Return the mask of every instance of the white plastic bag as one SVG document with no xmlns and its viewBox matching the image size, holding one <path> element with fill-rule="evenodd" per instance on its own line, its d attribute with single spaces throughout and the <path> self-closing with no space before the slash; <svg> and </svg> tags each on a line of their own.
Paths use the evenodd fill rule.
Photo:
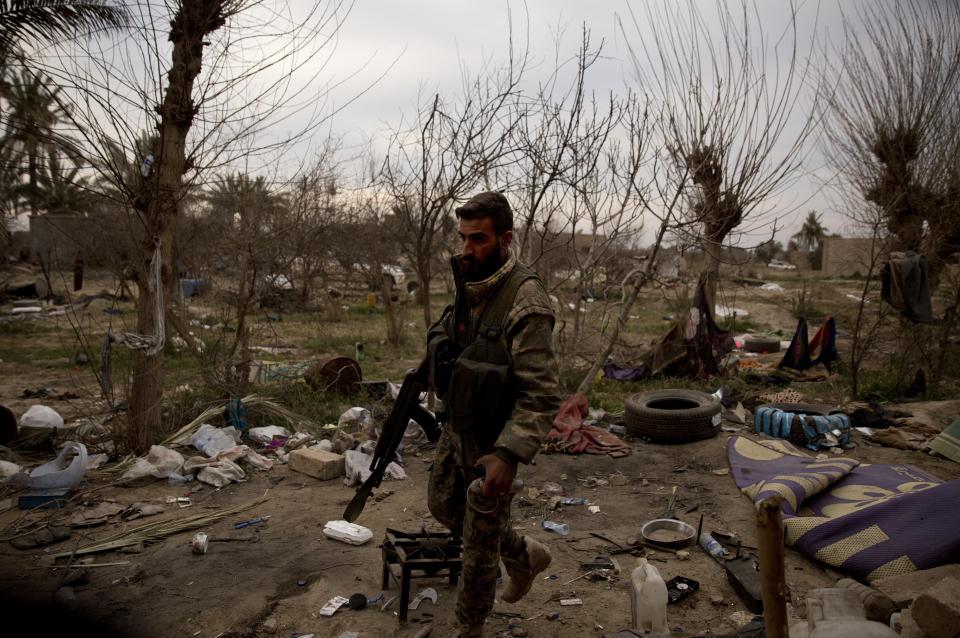
<svg viewBox="0 0 960 638">
<path fill-rule="evenodd" d="M 373 532 L 368 528 L 348 522 L 344 520 L 333 520 L 327 522 L 322 531 L 325 536 L 329 538 L 342 541 L 354 545 L 361 545 L 371 540 L 373 536 Z"/>
<path fill-rule="evenodd" d="M 248 436 L 251 441 L 262 445 L 266 445 L 271 443 L 274 437 L 280 437 L 288 440 L 292 433 L 284 427 L 274 425 L 272 426 L 256 427 L 248 429 Z"/>
<path fill-rule="evenodd" d="M 373 460 L 372 456 L 358 450 L 348 450 L 344 452 L 345 468 L 345 473 L 344 484 L 348 486 L 356 485 L 365 481 L 371 474 L 370 465 Z M 394 461 L 388 464 L 383 477 L 389 480 L 402 480 L 406 479 L 406 474 L 404 469 Z"/>
<path fill-rule="evenodd" d="M 56 459 L 40 466 L 31 471 L 29 475 L 18 474 L 19 480 L 25 487 L 33 489 L 71 488 L 82 482 L 87 462 L 87 449 L 82 443 L 74 442 L 67 442 Z"/>
<path fill-rule="evenodd" d="M 199 428 L 191 437 L 191 445 L 210 457 L 214 457 L 220 452 L 226 449 L 236 446 L 240 443 L 240 436 L 236 429 L 232 427 L 217 428 L 209 424 L 203 424 Z"/>
<path fill-rule="evenodd" d="M 0 460 L 0 483 L 1 483 L 7 480 L 11 477 L 21 472 L 23 468 L 19 465 L 8 461 Z"/>
<path fill-rule="evenodd" d="M 371 437 L 374 433 L 375 424 L 371 413 L 368 409 L 361 407 L 352 407 L 344 412 L 340 417 L 338 423 L 338 428 L 346 431 L 353 432 L 362 431 Z"/>
<path fill-rule="evenodd" d="M 158 445 L 153 445 L 145 458 L 138 458 L 132 467 L 127 470 L 122 476 L 123 479 L 134 480 L 148 476 L 152 476 L 159 479 L 166 478 L 173 474 L 179 474 L 184 464 L 184 457 L 177 451 Z"/>
<path fill-rule="evenodd" d="M 38 404 L 30 407 L 21 417 L 20 422 L 20 427 L 27 427 L 53 429 L 59 429 L 64 427 L 64 419 L 53 409 L 43 405 Z"/>
</svg>

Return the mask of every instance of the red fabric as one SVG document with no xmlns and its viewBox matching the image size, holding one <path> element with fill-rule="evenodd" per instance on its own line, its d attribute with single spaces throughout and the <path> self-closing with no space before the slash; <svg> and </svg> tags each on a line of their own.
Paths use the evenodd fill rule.
<svg viewBox="0 0 960 638">
<path fill-rule="evenodd" d="M 599 427 L 582 424 L 588 413 L 588 398 L 582 394 L 573 394 L 563 403 L 554 421 L 553 426 L 547 437 L 548 444 L 553 444 L 566 453 L 608 454 L 614 457 L 628 456 L 632 451 L 631 447 L 615 435 Z"/>
</svg>

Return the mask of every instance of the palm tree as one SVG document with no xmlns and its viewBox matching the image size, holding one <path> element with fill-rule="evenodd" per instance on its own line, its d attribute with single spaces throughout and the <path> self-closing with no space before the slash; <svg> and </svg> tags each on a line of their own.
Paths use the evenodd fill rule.
<svg viewBox="0 0 960 638">
<path fill-rule="evenodd" d="M 37 178 L 44 154 L 51 149 L 58 148 L 69 150 L 72 146 L 66 139 L 56 133 L 55 128 L 68 113 L 60 106 L 59 87 L 52 87 L 48 78 L 23 69 L 13 80 L 0 86 L 0 97 L 6 101 L 8 111 L 3 136 L 5 146 L 21 156 L 21 163 L 25 159 L 30 193 L 37 190 Z M 32 206 L 33 213 L 38 209 Z"/>
<path fill-rule="evenodd" d="M 821 222 L 822 216 L 814 211 L 810 211 L 801 228 L 792 238 L 801 249 L 809 251 L 812 251 L 818 248 L 822 243 L 824 238 L 827 234 L 827 229 Z"/>
<path fill-rule="evenodd" d="M 6 61 L 12 57 L 24 57 L 23 44 L 40 40 L 52 42 L 77 35 L 90 33 L 103 29 L 124 27 L 128 22 L 128 13 L 125 8 L 103 0 L 0 0 L 0 67 L 6 66 Z"/>
<path fill-rule="evenodd" d="M 35 184 L 22 186 L 22 192 L 35 209 L 41 209 L 50 214 L 84 214 L 92 210 L 95 197 L 90 187 L 88 178 L 80 176 L 80 168 L 68 157 L 62 157 L 59 151 L 52 149 L 37 175 Z"/>
</svg>

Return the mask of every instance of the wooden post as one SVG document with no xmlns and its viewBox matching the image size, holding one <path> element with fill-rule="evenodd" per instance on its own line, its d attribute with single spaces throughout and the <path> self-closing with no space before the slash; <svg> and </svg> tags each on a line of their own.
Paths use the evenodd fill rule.
<svg viewBox="0 0 960 638">
<path fill-rule="evenodd" d="M 788 631 L 786 609 L 786 590 L 784 556 L 783 530 L 780 511 L 781 497 L 773 496 L 757 504 L 757 530 L 759 553 L 759 562 L 766 638 L 788 638 Z"/>
</svg>

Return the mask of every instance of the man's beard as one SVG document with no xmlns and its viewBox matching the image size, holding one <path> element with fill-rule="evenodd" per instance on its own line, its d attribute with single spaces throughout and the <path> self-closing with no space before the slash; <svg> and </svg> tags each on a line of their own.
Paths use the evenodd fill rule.
<svg viewBox="0 0 960 638">
<path fill-rule="evenodd" d="M 507 259 L 504 255 L 505 251 L 499 245 L 484 261 L 480 262 L 471 256 L 461 256 L 461 267 L 464 280 L 468 282 L 477 282 L 482 281 L 492 276 L 505 264 Z"/>
</svg>

